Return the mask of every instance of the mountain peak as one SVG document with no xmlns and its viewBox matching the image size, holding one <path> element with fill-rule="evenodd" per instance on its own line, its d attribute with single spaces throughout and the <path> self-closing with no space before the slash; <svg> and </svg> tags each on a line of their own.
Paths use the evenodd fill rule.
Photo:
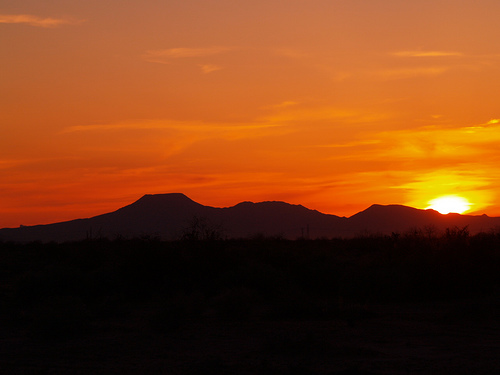
<svg viewBox="0 0 500 375">
<path fill-rule="evenodd" d="M 146 194 L 141 197 L 137 202 L 141 201 L 160 200 L 167 201 L 165 200 L 174 201 L 193 201 L 183 193 L 164 193 L 162 194 Z"/>
<path fill-rule="evenodd" d="M 364 210 L 355 214 L 355 215 L 351 216 L 352 218 L 359 217 L 371 216 L 384 215 L 389 215 L 391 216 L 400 215 L 404 213 L 416 213 L 424 210 L 419 209 L 407 206 L 394 204 L 386 205 L 376 204 L 372 204 L 371 206 Z"/>
<path fill-rule="evenodd" d="M 129 205 L 123 207 L 114 212 L 126 212 L 130 215 L 136 215 L 144 217 L 152 215 L 157 215 L 163 212 L 173 212 L 179 214 L 188 210 L 199 209 L 197 208 L 205 207 L 181 193 L 168 193 L 164 194 L 146 194 L 136 201 Z"/>
<path fill-rule="evenodd" d="M 136 201 L 128 206 L 152 206 L 156 205 L 163 206 L 167 206 L 194 205 L 200 205 L 185 195 L 181 193 L 166 193 L 164 194 L 146 194 Z"/>
<path fill-rule="evenodd" d="M 335 236 L 355 236 L 361 233 L 379 233 L 404 232 L 412 228 L 433 227 L 440 231 L 450 228 L 467 226 L 472 234 L 500 226 L 500 218 L 491 218 L 487 216 L 471 216 L 455 214 L 443 215 L 434 210 L 423 210 L 401 205 L 388 205 L 374 204 L 362 211 L 348 218 L 325 214 L 302 206 L 279 201 L 249 202 L 242 202 L 232 207 L 220 208 L 205 206 L 194 201 L 182 193 L 169 193 L 165 194 L 146 194 L 136 201 L 115 211 L 90 218 L 38 226 L 0 229 L 0 241 L 61 241 L 87 239 L 91 233 L 97 233 L 101 236 L 111 238 L 121 235 L 131 237 L 149 234 L 169 239 L 177 239 L 196 218 L 201 218 L 208 226 L 221 227 L 228 238 L 242 238 L 260 234 L 271 236 L 278 235 L 292 239 L 305 236 L 309 238 L 325 238 Z"/>
</svg>

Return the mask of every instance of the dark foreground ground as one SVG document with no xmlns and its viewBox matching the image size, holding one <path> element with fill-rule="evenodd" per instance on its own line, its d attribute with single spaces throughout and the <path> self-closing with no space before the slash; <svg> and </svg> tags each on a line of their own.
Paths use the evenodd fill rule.
<svg viewBox="0 0 500 375">
<path fill-rule="evenodd" d="M 0 244 L 0 373 L 6 374 L 390 374 L 500 374 L 500 236 L 494 233 L 472 236 L 456 230 L 438 238 L 417 233 L 388 237 L 366 237 L 347 240 L 299 240 L 261 239 L 234 241 L 193 241 L 163 242 L 149 239 L 120 241 L 95 240 L 61 244 Z"/>
</svg>

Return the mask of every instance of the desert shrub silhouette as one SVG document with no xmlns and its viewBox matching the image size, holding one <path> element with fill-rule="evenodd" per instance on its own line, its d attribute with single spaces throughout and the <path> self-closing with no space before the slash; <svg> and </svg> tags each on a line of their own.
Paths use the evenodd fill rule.
<svg viewBox="0 0 500 375">
<path fill-rule="evenodd" d="M 0 242 L 0 315 L 15 326 L 41 336 L 81 335 L 114 320 L 132 321 L 132 316 L 142 316 L 152 330 L 170 332 L 190 326 L 191 322 L 263 320 L 292 320 L 365 319 L 371 319 L 371 304 L 391 302 L 427 302 L 469 298 L 473 299 L 486 298 L 494 301 L 500 294 L 500 236 L 498 231 L 471 235 L 465 230 L 453 228 L 441 235 L 417 231 L 389 236 L 366 236 L 349 239 L 298 240 L 294 241 L 274 238 L 216 240 L 208 239 L 168 241 L 145 239 L 88 240 L 64 243 L 37 243 L 19 244 Z M 498 303 L 485 304 L 488 314 L 467 314 L 478 319 L 493 316 L 499 310 Z"/>
<path fill-rule="evenodd" d="M 29 319 L 29 334 L 37 338 L 52 339 L 70 338 L 75 336 L 84 334 L 89 327 L 90 321 L 90 314 L 85 304 L 80 298 L 71 296 L 54 296 L 46 299 L 35 306 Z"/>
<path fill-rule="evenodd" d="M 195 215 L 188 221 L 187 225 L 182 232 L 181 237 L 182 240 L 197 241 L 203 240 L 204 241 L 214 241 L 223 239 L 224 232 L 222 224 L 217 224 L 210 222 L 210 220 L 205 217 L 200 217 Z"/>
</svg>

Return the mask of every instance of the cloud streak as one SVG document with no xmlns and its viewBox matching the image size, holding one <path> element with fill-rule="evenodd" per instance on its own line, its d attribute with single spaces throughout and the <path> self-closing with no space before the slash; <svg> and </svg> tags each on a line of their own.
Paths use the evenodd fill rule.
<svg viewBox="0 0 500 375">
<path fill-rule="evenodd" d="M 376 153 L 378 158 L 389 160 L 398 160 L 402 162 L 410 162 L 433 168 L 438 164 L 458 164 L 473 163 L 483 166 L 489 164 L 493 165 L 499 162 L 497 147 L 500 137 L 500 126 L 496 123 L 489 123 L 474 126 L 455 128 L 446 128 L 434 126 L 403 130 L 382 132 L 374 134 L 373 137 L 380 140 L 380 147 Z"/>
<path fill-rule="evenodd" d="M 322 145 L 315 146 L 315 147 L 326 148 L 348 148 L 362 146 L 375 145 L 381 143 L 381 140 L 377 140 L 373 139 L 375 140 L 358 141 L 354 141 L 345 143 L 332 144 Z"/>
<path fill-rule="evenodd" d="M 223 124 L 203 122 L 186 122 L 180 121 L 156 120 L 141 120 L 143 121 L 120 123 L 77 126 L 66 127 L 61 133 L 89 132 L 102 131 L 138 130 L 173 130 L 199 132 L 215 132 L 226 131 L 230 132 L 241 131 L 249 131 L 280 127 L 283 125 L 268 123 L 253 123 L 231 124 Z"/>
<path fill-rule="evenodd" d="M 490 206 L 494 200 L 500 181 L 495 175 L 499 159 L 497 150 L 500 139 L 500 120 L 494 118 L 484 123 L 473 126 L 455 127 L 426 126 L 421 128 L 367 133 L 363 138 L 342 144 L 325 145 L 324 148 L 339 149 L 346 147 L 369 146 L 364 152 L 349 153 L 334 155 L 336 162 L 341 157 L 351 157 L 356 165 L 369 161 L 369 165 L 361 172 L 352 172 L 356 175 L 372 173 L 367 179 L 373 184 L 377 184 L 377 175 L 386 179 L 391 178 L 391 182 L 385 184 L 406 197 L 404 204 L 419 208 L 426 208 L 429 200 L 441 195 L 460 193 L 474 203 L 474 210 L 481 210 Z"/>
<path fill-rule="evenodd" d="M 32 15 L 22 14 L 14 15 L 0 14 L 0 23 L 7 24 L 25 24 L 36 27 L 49 28 L 55 28 L 64 25 L 72 25 L 79 24 L 85 22 L 82 20 L 77 20 L 70 18 L 49 18 L 51 17 L 44 18 Z"/>
<path fill-rule="evenodd" d="M 463 54 L 459 52 L 441 51 L 398 51 L 400 52 L 396 52 L 392 53 L 393 56 L 402 57 L 458 57 L 463 56 Z"/>
<path fill-rule="evenodd" d="M 446 66 L 435 66 L 431 67 L 422 67 L 406 68 L 402 68 L 390 69 L 377 72 L 379 76 L 386 79 L 398 79 L 411 78 L 421 76 L 433 76 L 442 74 L 448 71 L 450 68 Z"/>
<path fill-rule="evenodd" d="M 201 64 L 200 67 L 204 73 L 208 74 L 209 73 L 219 70 L 223 69 L 221 66 L 209 64 Z"/>
<path fill-rule="evenodd" d="M 28 162 L 30 161 L 25 159 L 20 160 L 12 159 L 0 159 L 0 169 L 6 169 L 19 166 Z"/>
<path fill-rule="evenodd" d="M 143 59 L 148 62 L 166 64 L 170 63 L 172 60 L 184 58 L 192 58 L 212 56 L 231 50 L 231 48 L 227 47 L 215 46 L 217 47 L 197 48 L 176 48 L 156 50 L 149 50 L 143 55 Z"/>
<path fill-rule="evenodd" d="M 279 124 L 300 124 L 316 122 L 322 122 L 330 127 L 333 121 L 337 124 L 372 123 L 386 119 L 388 115 L 384 113 L 374 113 L 364 110 L 330 107 L 304 108 L 296 108 L 295 102 L 285 102 L 280 105 L 276 106 L 277 112 L 264 118 L 268 122 Z"/>
</svg>

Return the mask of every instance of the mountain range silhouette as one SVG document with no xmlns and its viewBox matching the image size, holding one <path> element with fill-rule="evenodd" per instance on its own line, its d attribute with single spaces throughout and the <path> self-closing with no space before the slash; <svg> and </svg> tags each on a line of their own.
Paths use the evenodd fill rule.
<svg viewBox="0 0 500 375">
<path fill-rule="evenodd" d="M 203 225 L 205 229 L 218 232 L 224 238 L 248 238 L 258 236 L 277 236 L 289 239 L 311 238 L 351 237 L 372 234 L 389 235 L 393 233 L 402 233 L 417 229 L 440 233 L 449 228 L 466 228 L 472 234 L 500 229 L 500 217 L 451 214 L 444 215 L 432 210 L 423 210 L 401 205 L 374 205 L 348 218 L 324 213 L 298 205 L 277 201 L 269 201 L 256 203 L 243 202 L 231 207 L 219 208 L 201 205 L 180 193 L 148 194 L 131 204 L 112 212 L 85 219 L 79 219 L 51 224 L 0 229 L 0 240 L 20 242 L 39 241 L 45 242 L 54 241 L 58 242 L 73 241 L 91 238 L 130 238 L 152 236 L 164 239 L 179 239 L 195 225 Z"/>
</svg>

